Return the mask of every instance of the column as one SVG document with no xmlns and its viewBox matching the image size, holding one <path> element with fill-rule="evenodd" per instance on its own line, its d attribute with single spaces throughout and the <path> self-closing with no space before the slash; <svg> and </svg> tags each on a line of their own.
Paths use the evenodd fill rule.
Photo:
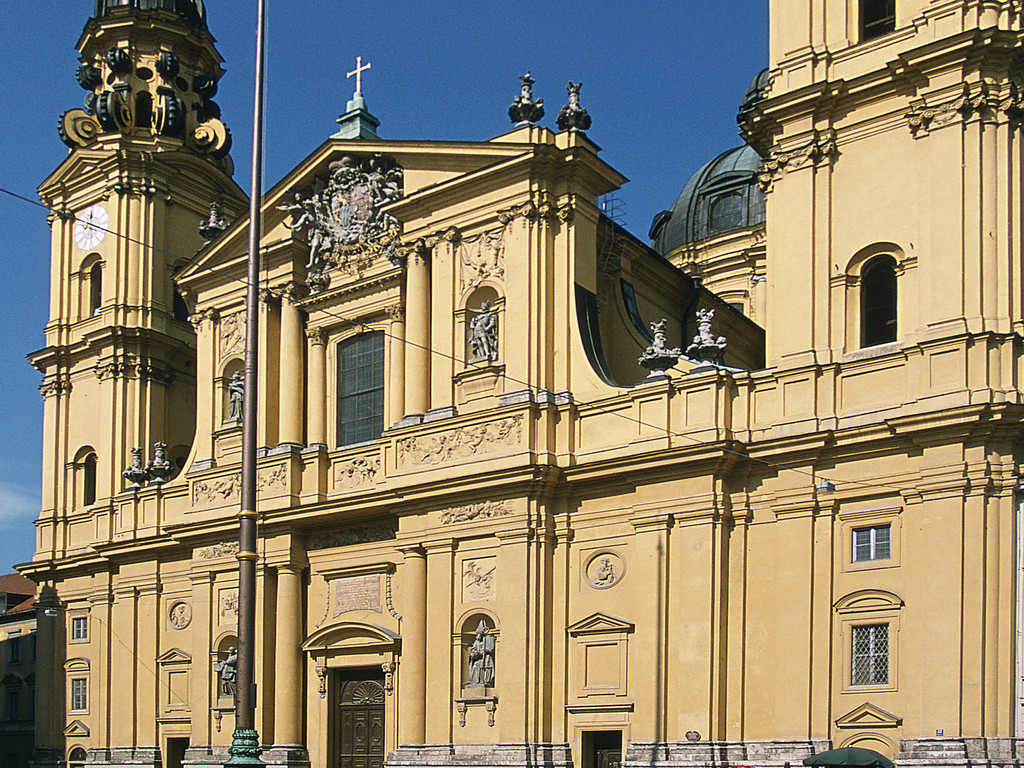
<svg viewBox="0 0 1024 768">
<path fill-rule="evenodd" d="M 400 303 L 386 309 L 390 322 L 390 351 L 388 359 L 388 386 L 387 393 L 388 415 L 387 425 L 392 425 L 401 420 L 405 413 L 405 307 Z"/>
<path fill-rule="evenodd" d="M 277 566 L 276 640 L 275 661 L 275 745 L 279 747 L 290 746 L 300 746 L 302 742 L 301 723 L 302 700 L 301 657 L 299 647 L 302 641 L 301 622 L 301 587 L 303 567 L 298 565 Z"/>
<path fill-rule="evenodd" d="M 403 607 L 401 664 L 399 668 L 400 690 L 399 744 L 419 745 L 425 742 L 426 646 L 426 556 L 424 551 L 416 547 L 402 548 L 404 556 L 402 580 Z"/>
<path fill-rule="evenodd" d="M 300 446 L 304 444 L 302 430 L 302 426 L 303 344 L 303 335 L 301 311 L 297 305 L 300 295 L 298 284 L 291 282 L 282 290 L 281 309 L 281 325 L 279 410 L 280 416 L 279 444 Z"/>
<path fill-rule="evenodd" d="M 423 415 L 429 408 L 430 345 L 429 254 L 425 247 L 410 253 L 407 263 L 406 311 L 407 315 L 405 354 L 406 365 L 405 392 L 405 415 Z"/>
<path fill-rule="evenodd" d="M 307 438 L 310 446 L 327 445 L 326 413 L 326 334 L 323 328 L 306 329 L 306 336 L 308 341 L 307 406 Z"/>
</svg>

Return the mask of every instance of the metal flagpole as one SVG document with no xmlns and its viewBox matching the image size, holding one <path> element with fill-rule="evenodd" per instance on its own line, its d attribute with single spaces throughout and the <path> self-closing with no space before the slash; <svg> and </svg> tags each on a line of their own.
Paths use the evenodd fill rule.
<svg viewBox="0 0 1024 768">
<path fill-rule="evenodd" d="M 257 402 L 258 332 L 258 285 L 260 270 L 260 259 L 262 184 L 265 12 L 266 0 L 258 0 L 252 164 L 249 221 L 244 385 L 245 389 L 242 425 L 241 501 L 239 515 L 239 591 L 236 711 L 234 732 L 227 765 L 261 765 L 258 733 L 255 726 L 256 687 L 255 678 L 256 547 Z"/>
</svg>

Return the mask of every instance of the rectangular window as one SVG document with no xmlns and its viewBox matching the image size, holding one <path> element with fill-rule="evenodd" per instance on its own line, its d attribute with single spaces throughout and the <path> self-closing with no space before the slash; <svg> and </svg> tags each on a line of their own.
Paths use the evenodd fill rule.
<svg viewBox="0 0 1024 768">
<path fill-rule="evenodd" d="M 10 664 L 15 664 L 20 662 L 21 658 L 21 637 L 18 635 L 8 635 L 7 640 L 7 662 Z"/>
<path fill-rule="evenodd" d="M 378 439 L 383 430 L 384 390 L 384 340 L 382 332 L 361 334 L 338 345 L 338 445 L 349 445 Z"/>
<path fill-rule="evenodd" d="M 88 617 L 84 616 L 80 616 L 71 618 L 71 641 L 84 641 L 88 639 Z"/>
<path fill-rule="evenodd" d="M 28 658 L 31 662 L 36 660 L 36 634 L 33 633 L 27 636 L 28 654 Z"/>
<path fill-rule="evenodd" d="M 82 711 L 86 711 L 88 707 L 87 688 L 87 680 L 83 678 L 71 679 L 71 710 L 77 712 Z"/>
<path fill-rule="evenodd" d="M 889 624 L 879 624 L 877 625 L 857 626 L 853 627 L 852 642 L 852 686 L 886 685 L 889 681 Z"/>
<path fill-rule="evenodd" d="M 889 559 L 891 555 L 890 540 L 890 524 L 853 530 L 853 550 L 852 557 L 854 563 Z"/>
<path fill-rule="evenodd" d="M 867 40 L 895 31 L 895 0 L 861 0 L 860 8 L 861 12 L 861 40 Z"/>
<path fill-rule="evenodd" d="M 11 690 L 7 692 L 6 699 L 6 719 L 11 722 L 16 721 L 20 719 L 19 704 L 19 691 L 15 690 Z"/>
</svg>

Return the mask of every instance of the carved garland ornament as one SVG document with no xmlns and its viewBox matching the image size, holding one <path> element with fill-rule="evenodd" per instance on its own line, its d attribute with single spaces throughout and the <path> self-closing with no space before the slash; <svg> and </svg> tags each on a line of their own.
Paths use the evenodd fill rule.
<svg viewBox="0 0 1024 768">
<path fill-rule="evenodd" d="M 928 135 L 931 131 L 954 123 L 969 120 L 973 115 L 984 116 L 1000 112 L 1012 120 L 1020 119 L 1021 112 L 1021 98 L 1016 88 L 1011 85 L 1006 94 L 1002 96 L 991 91 L 988 86 L 983 85 L 972 93 L 970 85 L 965 83 L 961 94 L 955 98 L 935 105 L 929 105 L 922 103 L 912 106 L 906 114 L 907 124 L 913 135 L 918 138 Z"/>
<path fill-rule="evenodd" d="M 797 147 L 783 151 L 779 148 L 775 148 L 764 162 L 758 173 L 758 183 L 765 192 L 769 191 L 775 179 L 790 171 L 798 170 L 811 164 L 817 165 L 833 162 L 839 153 L 833 131 L 826 131 Z"/>
<path fill-rule="evenodd" d="M 397 445 L 400 464 L 441 464 L 453 459 L 464 458 L 479 454 L 492 453 L 520 442 L 522 430 L 522 415 L 517 415 L 506 419 L 463 427 L 450 432 L 432 435 L 412 436 L 399 440 Z"/>
<path fill-rule="evenodd" d="M 200 559 L 211 559 L 235 555 L 239 550 L 239 544 L 235 541 L 220 543 L 195 550 L 195 558 Z"/>
</svg>

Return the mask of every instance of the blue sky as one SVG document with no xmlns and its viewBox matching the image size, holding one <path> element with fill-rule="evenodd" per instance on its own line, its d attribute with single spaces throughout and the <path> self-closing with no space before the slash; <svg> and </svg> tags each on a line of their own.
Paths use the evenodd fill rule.
<svg viewBox="0 0 1024 768">
<path fill-rule="evenodd" d="M 654 214 L 670 205 L 691 173 L 711 157 L 739 143 L 734 117 L 747 84 L 767 62 L 767 0 L 652 0 L 634 4 L 607 0 L 585 3 L 550 0 L 496 3 L 458 0 L 371 2 L 268 0 L 268 77 L 266 99 L 265 184 L 268 188 L 330 136 L 353 88 L 345 73 L 353 69 L 357 54 L 373 66 L 362 78 L 367 107 L 381 120 L 380 136 L 395 139 L 486 140 L 511 128 L 506 110 L 519 89 L 519 75 L 530 69 L 547 112 L 542 124 L 553 128 L 569 80 L 584 82 L 580 99 L 594 120 L 588 136 L 603 148 L 602 157 L 632 180 L 620 191 L 627 228 L 644 240 Z M 24 358 L 42 345 L 47 314 L 49 237 L 45 210 L 0 193 L 0 300 L 5 308 L 0 349 L 0 413 L 8 439 L 0 466 L 0 574 L 32 556 L 33 519 L 38 515 L 42 441 L 41 377 Z M 0 113 L 0 187 L 37 200 L 35 188 L 67 154 L 55 131 L 60 113 L 80 106 L 84 94 L 75 81 L 77 39 L 93 7 L 92 0 L 37 1 L 30 3 L 0 2 L 0 85 L 8 100 Z M 233 134 L 237 182 L 248 190 L 256 0 L 206 0 L 209 24 L 226 65 L 216 99 Z"/>
</svg>

